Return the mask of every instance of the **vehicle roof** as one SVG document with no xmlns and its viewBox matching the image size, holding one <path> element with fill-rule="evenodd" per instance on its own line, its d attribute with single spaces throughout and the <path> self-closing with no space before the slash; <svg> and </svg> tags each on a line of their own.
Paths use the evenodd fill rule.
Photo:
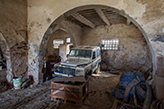
<svg viewBox="0 0 164 109">
<path fill-rule="evenodd" d="M 97 46 L 78 46 L 71 49 L 80 49 L 89 50 L 93 50 L 101 47 Z"/>
</svg>

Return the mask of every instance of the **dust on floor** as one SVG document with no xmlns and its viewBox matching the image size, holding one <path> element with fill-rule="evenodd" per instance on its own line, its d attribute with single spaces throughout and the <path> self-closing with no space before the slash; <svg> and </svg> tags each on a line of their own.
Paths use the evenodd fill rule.
<svg viewBox="0 0 164 109">
<path fill-rule="evenodd" d="M 89 84 L 90 89 L 89 94 L 85 99 L 82 105 L 83 106 L 78 106 L 73 103 L 60 104 L 57 108 L 54 101 L 51 101 L 51 81 L 53 80 L 45 82 L 43 85 L 33 86 L 25 89 L 17 90 L 9 90 L 0 94 L 0 108 L 17 109 L 55 109 L 53 108 L 62 109 L 102 109 L 111 108 L 114 101 L 113 100 L 110 96 L 110 95 L 106 93 L 106 90 L 110 90 L 115 86 L 118 84 L 120 75 L 114 75 L 107 72 L 101 72 L 98 74 L 93 74 L 89 79 Z"/>
<path fill-rule="evenodd" d="M 89 85 L 90 89 L 89 94 L 85 99 L 82 105 L 83 106 L 75 106 L 77 105 L 70 103 L 58 105 L 60 106 L 56 108 L 58 109 L 109 109 L 111 108 L 114 101 L 113 102 L 114 98 L 113 100 L 110 95 L 107 93 L 106 92 L 107 90 L 111 90 L 117 85 L 119 81 L 120 75 L 114 75 L 107 72 L 102 72 L 98 74 L 93 74 L 89 79 Z"/>
</svg>

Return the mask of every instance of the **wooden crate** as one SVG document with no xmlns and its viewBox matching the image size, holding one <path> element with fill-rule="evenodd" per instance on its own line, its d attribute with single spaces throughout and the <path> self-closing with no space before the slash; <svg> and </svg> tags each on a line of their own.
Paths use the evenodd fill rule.
<svg viewBox="0 0 164 109">
<path fill-rule="evenodd" d="M 57 83 L 53 82 L 51 84 L 51 100 L 57 101 L 57 99 L 61 99 L 65 101 L 63 102 L 66 103 L 68 101 L 72 101 L 76 103 L 78 105 L 82 105 L 82 102 L 84 98 L 85 98 L 89 91 L 89 80 L 85 81 L 87 82 L 84 82 L 80 85 L 73 85 L 61 83 Z"/>
</svg>

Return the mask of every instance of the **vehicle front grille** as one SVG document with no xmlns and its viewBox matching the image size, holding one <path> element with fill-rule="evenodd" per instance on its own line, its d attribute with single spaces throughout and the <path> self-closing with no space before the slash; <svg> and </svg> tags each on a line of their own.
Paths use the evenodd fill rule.
<svg viewBox="0 0 164 109">
<path fill-rule="evenodd" d="M 62 67 L 58 67 L 57 69 L 56 67 L 56 72 L 63 74 L 67 74 L 69 76 L 70 75 L 75 76 L 75 69 Z"/>
<path fill-rule="evenodd" d="M 67 68 L 63 68 L 63 74 L 66 74 L 75 76 L 75 69 Z"/>
</svg>

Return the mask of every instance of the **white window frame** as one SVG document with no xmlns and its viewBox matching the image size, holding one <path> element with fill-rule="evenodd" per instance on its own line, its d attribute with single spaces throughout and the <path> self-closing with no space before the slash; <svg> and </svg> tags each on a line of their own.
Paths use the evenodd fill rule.
<svg viewBox="0 0 164 109">
<path fill-rule="evenodd" d="M 117 39 L 102 39 L 101 42 L 101 49 L 104 50 L 118 50 L 119 42 L 119 40 Z"/>
<path fill-rule="evenodd" d="M 71 38 L 69 37 L 67 38 L 66 39 L 66 43 L 71 43 Z"/>
<path fill-rule="evenodd" d="M 58 49 L 61 44 L 64 44 L 64 40 L 60 39 L 57 39 L 53 40 L 53 48 Z"/>
</svg>

